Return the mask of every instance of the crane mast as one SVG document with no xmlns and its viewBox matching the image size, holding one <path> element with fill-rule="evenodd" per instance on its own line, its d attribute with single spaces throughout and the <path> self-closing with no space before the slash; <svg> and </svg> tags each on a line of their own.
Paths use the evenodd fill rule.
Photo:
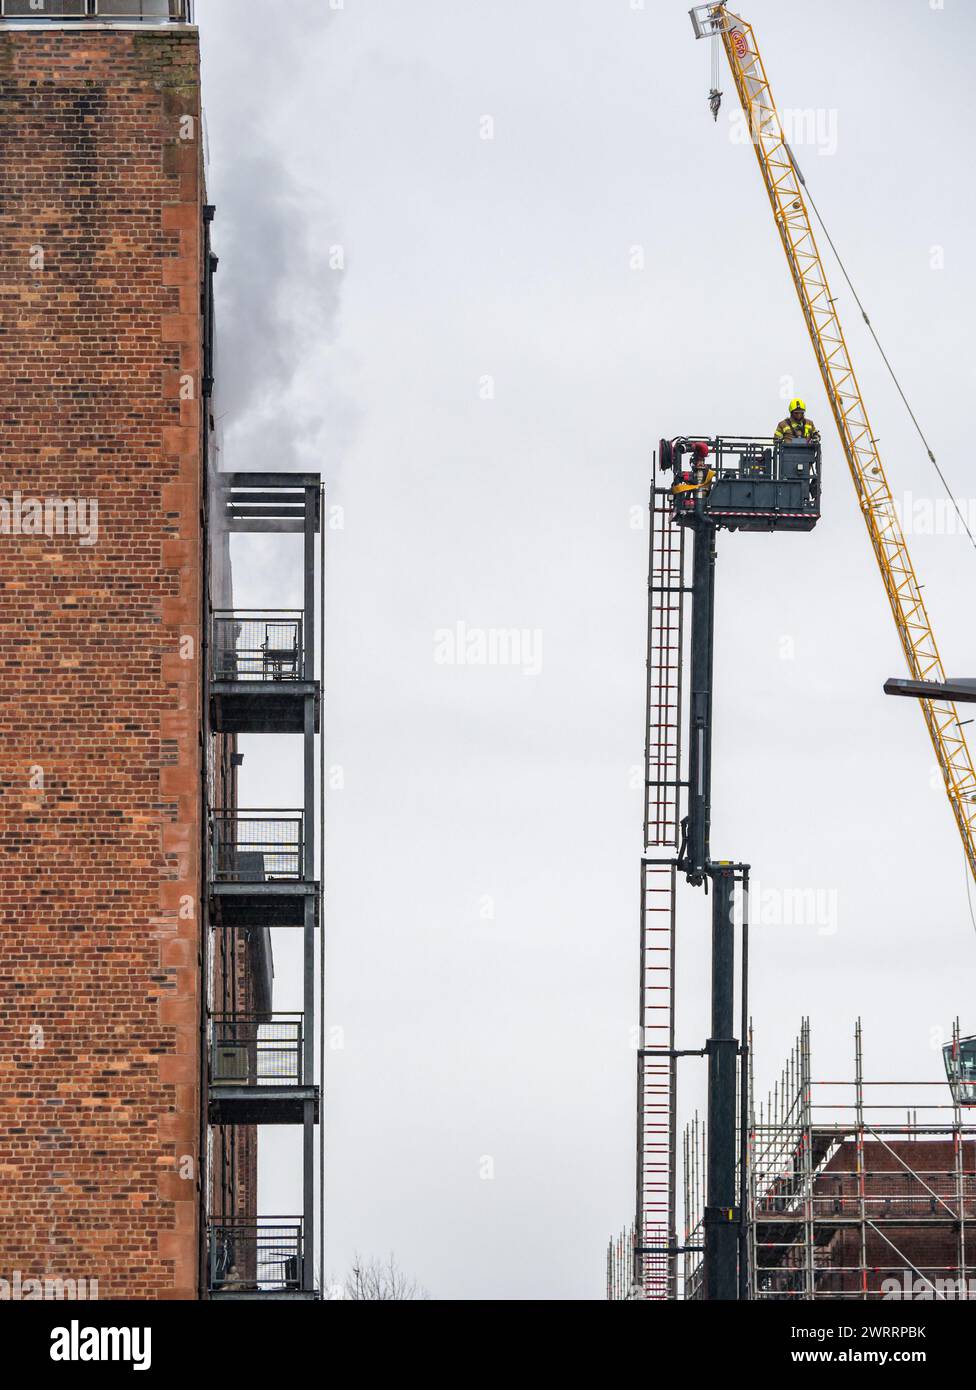
<svg viewBox="0 0 976 1390">
<path fill-rule="evenodd" d="M 786 140 L 754 32 L 748 22 L 715 2 L 691 10 L 696 38 L 720 37 L 748 126 L 775 221 L 798 296 L 911 676 L 916 681 L 945 682 L 942 661 L 831 292 L 803 193 L 804 180 Z M 976 880 L 976 772 L 954 703 L 923 699 L 921 706 L 972 875 Z"/>
</svg>

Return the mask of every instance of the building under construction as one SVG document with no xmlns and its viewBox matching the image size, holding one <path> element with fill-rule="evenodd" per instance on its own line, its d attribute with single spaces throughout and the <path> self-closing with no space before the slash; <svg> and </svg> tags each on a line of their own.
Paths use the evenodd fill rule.
<svg viewBox="0 0 976 1390">
<path fill-rule="evenodd" d="M 813 1072 L 810 1023 L 805 1019 L 781 1074 L 764 1101 L 751 1104 L 747 1128 L 744 1228 L 746 1297 L 757 1301 L 836 1300 L 976 1300 L 976 1125 L 945 1082 L 875 1078 L 866 1072 L 860 1021 L 855 1028 L 851 1072 L 846 1078 L 820 1078 Z M 653 1268 L 653 1279 L 635 1283 L 636 1245 L 633 1228 L 611 1243 L 607 1260 L 608 1298 L 701 1299 L 702 1293 L 707 1128 L 696 1115 L 682 1132 L 680 1148 L 680 1241 L 673 1242 L 675 1253 Z M 679 1171 L 674 1144 L 667 1155 L 673 1171 Z"/>
</svg>

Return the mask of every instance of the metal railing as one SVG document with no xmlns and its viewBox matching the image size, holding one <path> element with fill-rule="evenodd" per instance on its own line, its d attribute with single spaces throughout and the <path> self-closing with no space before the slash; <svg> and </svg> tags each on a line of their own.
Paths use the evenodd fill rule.
<svg viewBox="0 0 976 1390">
<path fill-rule="evenodd" d="M 299 1014 L 275 1014 L 269 1017 L 233 1015 L 217 1015 L 211 1020 L 211 1084 L 215 1086 L 259 1087 L 270 1086 L 300 1086 L 302 1081 L 303 1016 Z"/>
<path fill-rule="evenodd" d="M 218 882 L 259 883 L 302 880 L 304 867 L 304 816 L 302 811 L 236 811 L 238 812 L 211 812 L 211 866 L 213 879 Z"/>
<path fill-rule="evenodd" d="M 0 20 L 10 20 L 20 23 L 60 21 L 81 22 L 88 20 L 105 23 L 193 24 L 193 0 L 0 0 Z"/>
<path fill-rule="evenodd" d="M 770 437 L 742 437 L 720 436 L 703 441 L 708 447 L 708 453 L 697 461 L 692 453 L 696 441 L 683 438 L 661 443 L 665 469 L 674 468 L 675 481 L 681 481 L 678 475 L 697 468 L 703 477 L 712 471 L 717 479 L 740 479 L 754 481 L 803 481 L 819 485 L 822 462 L 822 447 L 819 439 L 779 441 Z"/>
<path fill-rule="evenodd" d="M 214 614 L 212 640 L 213 680 L 223 682 L 261 682 L 272 683 L 301 681 L 304 675 L 303 614 L 299 612 L 258 612 L 228 611 Z"/>
<path fill-rule="evenodd" d="M 719 477 L 725 477 L 789 481 L 800 477 L 798 460 L 807 465 L 802 475 L 802 480 L 810 481 L 819 478 L 822 458 L 820 439 L 784 441 L 761 438 L 719 437 L 715 441 L 713 456 L 709 461 L 715 468 Z"/>
<path fill-rule="evenodd" d="M 303 1219 L 299 1217 L 260 1217 L 256 1219 L 231 1219 L 212 1224 L 208 1231 L 208 1278 L 210 1291 L 216 1293 L 269 1293 L 299 1290 L 302 1286 L 303 1245 Z"/>
</svg>

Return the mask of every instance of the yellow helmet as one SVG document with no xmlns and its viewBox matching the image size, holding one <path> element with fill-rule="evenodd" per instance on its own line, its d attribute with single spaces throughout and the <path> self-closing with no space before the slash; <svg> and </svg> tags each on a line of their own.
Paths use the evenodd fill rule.
<svg viewBox="0 0 976 1390">
<path fill-rule="evenodd" d="M 790 403 L 789 409 L 791 414 L 797 410 L 801 410 L 805 412 L 806 408 L 806 402 L 799 398 L 794 398 Z"/>
</svg>

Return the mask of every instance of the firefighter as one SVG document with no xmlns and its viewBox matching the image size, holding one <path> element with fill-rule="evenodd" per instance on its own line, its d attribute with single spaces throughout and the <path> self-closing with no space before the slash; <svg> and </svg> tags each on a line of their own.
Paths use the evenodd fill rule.
<svg viewBox="0 0 976 1390">
<path fill-rule="evenodd" d="M 802 399 L 794 398 L 790 403 L 790 415 L 777 426 L 774 437 L 777 443 L 796 441 L 818 441 L 820 437 L 819 432 L 812 421 L 808 420 L 805 415 L 806 405 Z"/>
</svg>

